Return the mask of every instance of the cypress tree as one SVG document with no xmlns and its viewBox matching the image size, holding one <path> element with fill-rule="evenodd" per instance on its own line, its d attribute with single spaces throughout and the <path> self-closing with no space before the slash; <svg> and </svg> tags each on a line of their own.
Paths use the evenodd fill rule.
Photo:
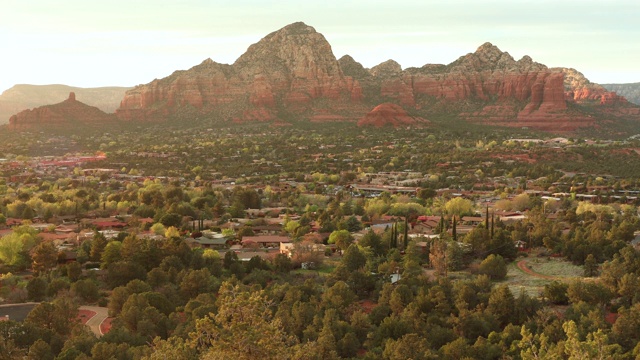
<svg viewBox="0 0 640 360">
<path fill-rule="evenodd" d="M 489 218 L 488 203 L 486 206 L 485 223 L 485 228 L 488 229 L 489 227 Z"/>
<path fill-rule="evenodd" d="M 403 238 L 404 244 L 404 249 L 406 250 L 408 246 L 408 217 L 405 217 L 405 221 L 404 226 L 405 224 L 404 231 L 404 240 Z"/>
<path fill-rule="evenodd" d="M 389 244 L 390 249 L 392 249 L 396 247 L 397 246 L 395 243 L 395 225 L 394 223 L 391 227 L 391 234 Z"/>
<path fill-rule="evenodd" d="M 492 213 L 491 224 L 491 228 L 490 235 L 492 241 L 494 237 L 494 233 L 495 217 L 495 213 Z"/>
<path fill-rule="evenodd" d="M 457 221 L 455 216 L 455 214 L 453 218 L 452 231 L 452 237 L 454 241 L 457 241 L 457 235 L 456 231 L 457 225 Z"/>
</svg>

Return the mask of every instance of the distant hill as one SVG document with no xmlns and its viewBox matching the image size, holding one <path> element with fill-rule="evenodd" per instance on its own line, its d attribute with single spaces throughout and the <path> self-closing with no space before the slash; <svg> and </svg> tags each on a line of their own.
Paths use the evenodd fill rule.
<svg viewBox="0 0 640 360">
<path fill-rule="evenodd" d="M 9 122 L 9 128 L 14 129 L 27 129 L 38 128 L 44 126 L 68 127 L 70 126 L 83 127 L 87 125 L 99 125 L 115 123 L 117 120 L 114 114 L 108 114 L 93 106 L 88 105 L 76 100 L 76 93 L 70 92 L 66 100 L 52 105 L 46 105 L 32 109 L 26 109 L 10 117 Z"/>
<path fill-rule="evenodd" d="M 0 124 L 8 123 L 11 116 L 25 110 L 51 104 L 56 104 L 68 98 L 70 92 L 74 92 L 78 100 L 89 105 L 94 106 L 107 113 L 114 113 L 127 90 L 132 89 L 129 87 L 109 87 L 87 88 L 74 87 L 65 85 L 36 85 L 18 84 L 0 94 Z"/>
<path fill-rule="evenodd" d="M 616 84 L 602 84 L 603 87 L 610 91 L 614 91 L 619 95 L 623 96 L 630 102 L 635 104 L 640 105 L 640 82 L 638 83 Z"/>
</svg>

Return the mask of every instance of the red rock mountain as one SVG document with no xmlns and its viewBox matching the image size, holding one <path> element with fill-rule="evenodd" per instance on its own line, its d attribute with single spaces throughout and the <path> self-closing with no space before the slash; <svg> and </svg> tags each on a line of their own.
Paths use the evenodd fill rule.
<svg viewBox="0 0 640 360">
<path fill-rule="evenodd" d="M 390 125 L 396 127 L 415 125 L 426 125 L 430 122 L 422 118 L 409 116 L 407 112 L 399 105 L 391 103 L 383 103 L 383 104 L 376 106 L 372 111 L 368 113 L 361 119 L 357 123 L 358 126 L 369 126 L 382 127 Z"/>
<path fill-rule="evenodd" d="M 117 120 L 112 114 L 108 114 L 95 107 L 90 106 L 76 100 L 74 92 L 70 92 L 68 99 L 53 105 L 48 105 L 20 112 L 9 119 L 9 127 L 13 129 L 22 129 L 36 127 L 44 125 L 77 125 L 100 124 L 113 122 Z"/>
<path fill-rule="evenodd" d="M 116 113 L 119 118 L 127 120 L 162 120 L 181 111 L 197 110 L 194 113 L 205 114 L 212 113 L 227 120 L 245 121 L 250 120 L 266 121 L 278 119 L 284 114 L 312 118 L 316 116 L 347 120 L 351 115 L 366 111 L 361 105 L 362 95 L 359 84 L 350 77 L 344 75 L 326 39 L 305 23 L 294 23 L 268 35 L 252 46 L 232 65 L 219 64 L 209 59 L 186 71 L 177 71 L 170 76 L 135 88 L 127 92 Z M 323 104 L 314 104 L 321 99 Z"/>
<path fill-rule="evenodd" d="M 127 92 L 116 114 L 121 119 L 131 121 L 159 121 L 172 118 L 187 121 L 205 118 L 227 121 L 355 121 L 390 114 L 390 104 L 368 113 L 382 103 L 391 103 L 401 106 L 392 110 L 399 113 L 407 109 L 433 121 L 455 115 L 463 120 L 486 124 L 534 128 L 553 131 L 568 131 L 596 125 L 596 119 L 615 120 L 620 116 L 640 120 L 639 108 L 630 104 L 624 99 L 587 80 L 574 69 L 548 68 L 526 56 L 518 60 L 489 43 L 447 65 L 428 64 L 418 68 L 403 69 L 393 59 L 367 70 L 348 55 L 336 61 L 330 45 L 322 35 L 304 23 L 294 23 L 268 35 L 252 46 L 232 65 L 220 64 L 208 59 L 187 71 L 177 71 L 168 77 L 135 88 Z"/>
</svg>

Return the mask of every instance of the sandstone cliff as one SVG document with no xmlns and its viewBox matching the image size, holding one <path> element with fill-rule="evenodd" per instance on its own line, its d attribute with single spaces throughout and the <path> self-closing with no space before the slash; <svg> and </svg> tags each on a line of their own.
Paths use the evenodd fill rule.
<svg viewBox="0 0 640 360">
<path fill-rule="evenodd" d="M 213 112 L 227 120 L 243 121 L 250 120 L 275 120 L 283 116 L 304 114 L 307 118 L 316 116 L 337 116 L 342 119 L 354 118 L 364 110 L 360 104 L 362 97 L 360 85 L 349 76 L 345 76 L 325 37 L 304 23 L 294 23 L 268 35 L 252 46 L 232 65 L 220 64 L 208 59 L 201 64 L 186 71 L 178 71 L 166 78 L 154 81 L 149 84 L 139 86 L 127 92 L 117 112 L 118 117 L 128 120 L 160 120 L 168 118 L 184 107 L 191 107 L 204 115 Z M 318 99 L 324 100 L 322 104 L 313 104 Z"/>
<path fill-rule="evenodd" d="M 116 113 L 119 118 L 126 120 L 153 121 L 177 118 L 186 121 L 200 117 L 228 121 L 276 121 L 280 123 L 300 121 L 355 121 L 366 118 L 367 111 L 383 103 L 397 104 L 432 120 L 455 117 L 477 123 L 567 131 L 596 125 L 595 113 L 605 116 L 636 116 L 638 110 L 624 99 L 587 80 L 577 71 L 564 68 L 549 68 L 525 56 L 518 60 L 489 43 L 447 65 L 428 64 L 418 68 L 403 69 L 397 62 L 390 59 L 368 70 L 348 55 L 336 60 L 330 45 L 322 35 L 304 23 L 294 23 L 272 33 L 253 45 L 231 65 L 217 63 L 209 59 L 187 71 L 177 71 L 170 76 L 129 90 Z M 588 111 L 581 110 L 583 105 L 589 107 Z"/>
<path fill-rule="evenodd" d="M 95 107 L 90 106 L 76 100 L 76 94 L 71 92 L 67 100 L 53 105 L 48 105 L 28 110 L 21 111 L 17 114 L 10 117 L 9 122 L 9 128 L 14 129 L 21 129 L 37 127 L 45 125 L 66 126 L 80 126 L 92 124 L 102 124 L 117 121 L 116 117 L 106 113 Z"/>
<path fill-rule="evenodd" d="M 603 87 L 608 90 L 625 97 L 628 101 L 640 106 L 640 83 L 629 83 L 627 84 L 602 84 Z"/>
</svg>

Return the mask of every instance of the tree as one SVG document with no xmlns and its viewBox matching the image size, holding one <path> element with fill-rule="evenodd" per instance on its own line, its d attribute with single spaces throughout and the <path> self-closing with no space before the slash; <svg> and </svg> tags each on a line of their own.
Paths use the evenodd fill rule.
<svg viewBox="0 0 640 360">
<path fill-rule="evenodd" d="M 140 336 L 153 338 L 157 336 L 166 337 L 168 330 L 168 318 L 156 308 L 150 304 L 145 294 L 131 294 L 124 304 L 118 318 L 127 330 Z"/>
<path fill-rule="evenodd" d="M 53 360 L 55 356 L 52 350 L 50 345 L 45 341 L 41 339 L 39 339 L 31 345 L 28 352 L 26 359 L 31 360 Z"/>
<path fill-rule="evenodd" d="M 166 230 L 165 226 L 162 223 L 158 222 L 156 223 L 155 223 L 151 226 L 150 231 L 156 235 L 164 235 Z"/>
<path fill-rule="evenodd" d="M 364 267 L 366 263 L 367 259 L 365 255 L 361 252 L 359 247 L 355 244 L 351 244 L 347 249 L 342 259 L 341 264 L 345 266 L 348 273 L 355 271 Z"/>
<path fill-rule="evenodd" d="M 514 297 L 507 285 L 501 285 L 491 290 L 487 307 L 487 310 L 493 314 L 503 327 L 510 323 L 514 314 L 514 307 L 513 309 Z"/>
<path fill-rule="evenodd" d="M 214 283 L 212 280 L 211 274 L 208 269 L 205 268 L 200 270 L 192 270 L 186 273 L 182 280 L 180 284 L 180 289 L 185 299 L 195 298 L 198 294 L 210 292 L 214 289 Z"/>
<path fill-rule="evenodd" d="M 563 324 L 563 328 L 567 336 L 567 339 L 564 345 L 565 353 L 570 360 L 573 359 L 621 359 L 621 349 L 620 345 L 614 344 L 609 344 L 609 339 L 605 332 L 601 329 L 587 334 L 585 341 L 580 341 L 580 337 L 578 333 L 577 324 L 573 321 L 568 321 Z"/>
<path fill-rule="evenodd" d="M 459 217 L 463 215 L 471 213 L 473 208 L 473 204 L 470 200 L 460 197 L 456 197 L 446 202 L 444 206 L 445 209 L 448 214 Z"/>
<path fill-rule="evenodd" d="M 70 281 L 74 282 L 78 280 L 82 274 L 82 266 L 77 262 L 72 262 L 66 265 L 66 274 Z"/>
<path fill-rule="evenodd" d="M 116 262 L 122 259 L 121 254 L 122 242 L 113 240 L 108 243 L 105 247 L 104 251 L 102 252 L 101 259 L 101 268 L 105 268 L 112 263 Z"/>
<path fill-rule="evenodd" d="M 218 300 L 218 312 L 205 317 L 196 321 L 196 329 L 191 335 L 192 345 L 203 352 L 201 359 L 235 359 L 239 360 L 262 359 L 280 359 L 291 358 L 293 349 L 291 348 L 297 343 L 296 338 L 285 333 L 283 326 L 279 319 L 273 317 L 270 308 L 271 304 L 262 290 L 251 292 L 229 282 L 224 282 L 220 288 Z"/>
<path fill-rule="evenodd" d="M 166 228 L 164 235 L 166 239 L 176 238 L 180 238 L 180 233 L 176 227 L 174 226 L 168 226 L 170 227 Z"/>
<path fill-rule="evenodd" d="M 91 242 L 91 247 L 89 255 L 91 260 L 99 262 L 101 258 L 103 252 L 108 243 L 108 241 L 104 235 L 97 231 L 96 231 Z"/>
<path fill-rule="evenodd" d="M 503 258 L 499 255 L 491 254 L 484 259 L 481 263 L 479 267 L 480 273 L 487 275 L 493 280 L 501 280 L 505 278 L 507 274 L 507 266 Z"/>
<path fill-rule="evenodd" d="M 42 301 L 46 294 L 47 282 L 44 278 L 40 277 L 34 277 L 27 283 L 27 287 L 28 295 L 30 299 L 36 302 Z"/>
<path fill-rule="evenodd" d="M 429 260 L 432 267 L 435 271 L 437 275 L 442 276 L 446 276 L 447 272 L 447 262 L 446 258 L 447 248 L 447 243 L 444 239 L 436 238 L 431 243 L 429 255 Z"/>
<path fill-rule="evenodd" d="M 592 277 L 597 275 L 598 271 L 598 264 L 593 254 L 589 254 L 585 260 L 584 267 L 584 276 L 588 277 Z"/>
<path fill-rule="evenodd" d="M 182 223 L 182 216 L 176 213 L 168 213 L 161 217 L 160 222 L 160 223 L 166 227 L 174 226 L 175 227 L 180 227 Z"/>
<path fill-rule="evenodd" d="M 39 273 L 43 273 L 48 271 L 52 268 L 56 266 L 58 258 L 58 251 L 52 241 L 44 241 L 34 247 L 31 251 L 32 265 L 34 272 Z"/>
<path fill-rule="evenodd" d="M 99 297 L 99 289 L 94 280 L 90 279 L 83 279 L 85 280 L 80 280 L 74 283 L 71 288 L 73 292 L 86 302 L 91 303 L 97 301 Z"/>
<path fill-rule="evenodd" d="M 23 225 L 13 229 L 13 232 L 0 238 L 0 260 L 4 263 L 13 266 L 25 265 L 25 255 L 36 243 L 36 237 L 37 233 L 35 229 L 28 225 Z"/>
<path fill-rule="evenodd" d="M 567 294 L 568 285 L 564 283 L 558 281 L 554 281 L 544 286 L 543 295 L 550 303 L 558 305 L 567 305 L 569 300 Z"/>
<path fill-rule="evenodd" d="M 275 256 L 275 257 L 273 261 L 274 268 L 277 272 L 286 273 L 290 272 L 293 266 L 291 259 L 285 254 L 280 253 Z"/>
<path fill-rule="evenodd" d="M 53 302 L 44 302 L 35 306 L 25 319 L 25 323 L 33 325 L 40 328 L 50 330 L 57 334 L 64 336 L 69 335 L 74 326 L 79 324 L 77 318 L 78 305 L 74 302 L 72 297 L 67 295 L 56 298 Z"/>
<path fill-rule="evenodd" d="M 348 230 L 336 230 L 331 233 L 328 240 L 328 244 L 335 244 L 342 251 L 346 250 L 353 242 L 353 238 Z"/>
</svg>

